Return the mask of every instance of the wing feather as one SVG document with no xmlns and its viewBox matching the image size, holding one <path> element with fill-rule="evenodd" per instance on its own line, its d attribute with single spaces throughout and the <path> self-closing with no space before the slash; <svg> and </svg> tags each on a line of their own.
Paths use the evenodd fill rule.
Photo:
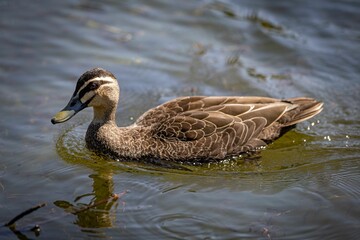
<svg viewBox="0 0 360 240">
<path fill-rule="evenodd" d="M 161 138 L 171 141 L 177 140 L 184 141 L 196 141 L 195 146 L 200 146 L 202 150 L 207 149 L 207 150 L 221 155 L 224 151 L 228 153 L 241 150 L 240 148 L 248 146 L 254 147 L 264 143 L 258 137 L 262 134 L 263 130 L 275 123 L 280 124 L 286 124 L 288 117 L 293 122 L 297 122 L 297 119 L 304 119 L 311 115 L 321 110 L 321 106 L 311 102 L 311 107 L 307 107 L 308 111 L 301 114 L 297 113 L 296 117 L 291 117 L 293 112 L 298 108 L 297 104 L 306 101 L 302 99 L 291 99 L 291 101 L 262 97 L 212 97 L 195 96 L 178 98 L 163 104 L 144 113 L 134 124 L 148 127 L 153 132 L 153 136 Z"/>
</svg>

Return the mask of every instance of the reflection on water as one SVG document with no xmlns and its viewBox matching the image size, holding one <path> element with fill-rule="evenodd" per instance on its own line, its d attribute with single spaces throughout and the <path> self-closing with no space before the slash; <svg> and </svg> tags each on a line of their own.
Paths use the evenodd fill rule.
<svg viewBox="0 0 360 240">
<path fill-rule="evenodd" d="M 107 200 L 114 196 L 113 187 L 113 183 L 111 173 L 107 172 L 103 172 L 98 174 L 94 174 L 89 176 L 93 182 L 93 188 L 92 192 L 78 196 L 76 198 L 74 202 L 76 206 L 69 202 L 60 200 L 55 201 L 54 204 L 68 212 L 72 213 L 76 215 L 76 219 L 74 223 L 78 225 L 82 228 L 93 228 L 112 227 L 114 222 L 115 215 L 110 212 L 115 202 L 115 201 Z"/>
<path fill-rule="evenodd" d="M 20 220 L 16 226 L 18 230 L 42 222 L 40 239 L 95 239 L 99 238 L 150 239 L 168 238 L 183 239 L 357 239 L 359 235 L 359 148 L 360 144 L 359 99 L 360 84 L 359 79 L 359 4 L 347 1 L 241 1 L 184 1 L 176 4 L 162 1 L 114 1 L 98 2 L 83 0 L 32 2 L 22 0 L 8 1 L 0 1 L 0 41 L 3 45 L 0 49 L 0 114 L 0 222 L 4 223 L 25 209 L 46 201 L 47 206 Z M 251 159 L 246 156 L 231 160 L 197 166 L 113 161 L 96 155 L 85 148 L 84 135 L 92 113 L 86 110 L 74 117 L 72 122 L 59 128 L 51 125 L 50 118 L 66 102 L 73 91 L 74 83 L 82 72 L 97 65 L 114 72 L 122 87 L 117 119 L 120 126 L 131 124 L 141 113 L 172 98 L 183 95 L 258 95 L 282 98 L 301 96 L 314 97 L 325 102 L 325 110 L 314 119 L 301 124 Z M 26 231 L 16 236 L 9 229 L 2 227 L 0 233 L 2 239 L 34 237 L 34 232 Z M 126 192 L 118 201 L 111 201 L 112 194 Z M 76 210 L 95 205 L 82 213 Z"/>
</svg>

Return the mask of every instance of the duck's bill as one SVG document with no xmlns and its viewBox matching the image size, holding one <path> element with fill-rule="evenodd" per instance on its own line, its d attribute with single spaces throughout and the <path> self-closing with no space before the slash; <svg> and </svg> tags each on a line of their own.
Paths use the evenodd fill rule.
<svg viewBox="0 0 360 240">
<path fill-rule="evenodd" d="M 74 110 L 63 110 L 59 112 L 51 119 L 51 121 L 54 125 L 55 124 L 64 122 L 68 120 L 73 117 L 76 113 Z"/>
<path fill-rule="evenodd" d="M 62 123 L 70 119 L 78 112 L 87 107 L 87 103 L 82 103 L 79 99 L 75 98 L 72 98 L 66 107 L 55 115 L 51 120 L 51 121 L 53 124 Z"/>
</svg>

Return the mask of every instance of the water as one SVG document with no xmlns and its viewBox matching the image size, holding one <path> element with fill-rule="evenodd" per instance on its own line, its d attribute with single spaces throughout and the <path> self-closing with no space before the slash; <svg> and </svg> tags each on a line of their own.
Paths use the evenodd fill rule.
<svg viewBox="0 0 360 240">
<path fill-rule="evenodd" d="M 360 67 L 360 4 L 356 1 L 207 1 L 101 1 L 12 1 L 0 0 L 0 7 L 0 101 L 0 214 L 0 223 L 4 224 L 21 212 L 45 201 L 47 205 L 17 222 L 18 236 L 5 227 L 0 228 L 1 239 L 33 238 L 40 239 L 264 239 L 357 239 L 360 233 L 359 205 L 360 201 L 360 122 L 359 117 Z M 260 95 L 280 98 L 300 96 L 315 97 L 325 103 L 325 110 L 315 118 L 303 123 L 277 141 L 251 161 L 245 159 L 181 168 L 168 168 L 138 163 L 122 163 L 99 158 L 84 147 L 84 135 L 92 114 L 91 110 L 85 110 L 63 125 L 52 126 L 50 122 L 51 117 L 66 104 L 73 91 L 77 78 L 86 70 L 97 65 L 113 72 L 121 83 L 121 99 L 117 119 L 120 125 L 130 124 L 143 112 L 174 97 L 185 95 Z M 108 199 L 108 203 L 80 212 L 84 206 Z M 37 238 L 28 228 L 40 224 L 41 232 Z M 117 201 L 111 202 L 109 198 L 112 193 L 125 193 Z"/>
</svg>

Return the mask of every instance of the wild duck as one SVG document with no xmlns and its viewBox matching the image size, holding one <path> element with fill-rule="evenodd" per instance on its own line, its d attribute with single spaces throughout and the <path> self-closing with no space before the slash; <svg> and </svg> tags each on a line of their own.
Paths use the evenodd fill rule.
<svg viewBox="0 0 360 240">
<path fill-rule="evenodd" d="M 94 112 L 93 119 L 87 130 L 85 138 L 87 148 L 98 153 L 107 155 L 113 158 L 128 160 L 156 159 L 170 161 L 183 161 L 190 162 L 219 160 L 257 150 L 279 137 L 283 133 L 298 123 L 313 117 L 322 111 L 323 103 L 311 98 L 303 97 L 284 99 L 278 99 L 266 97 L 246 96 L 189 96 L 176 98 L 147 111 L 136 120 L 132 125 L 125 127 L 118 127 L 115 121 L 115 117 L 119 96 L 119 85 L 114 75 L 109 71 L 99 68 L 94 68 L 82 74 L 78 81 L 74 92 L 67 106 L 51 119 L 52 124 L 65 122 L 86 107 L 92 107 Z"/>
</svg>

